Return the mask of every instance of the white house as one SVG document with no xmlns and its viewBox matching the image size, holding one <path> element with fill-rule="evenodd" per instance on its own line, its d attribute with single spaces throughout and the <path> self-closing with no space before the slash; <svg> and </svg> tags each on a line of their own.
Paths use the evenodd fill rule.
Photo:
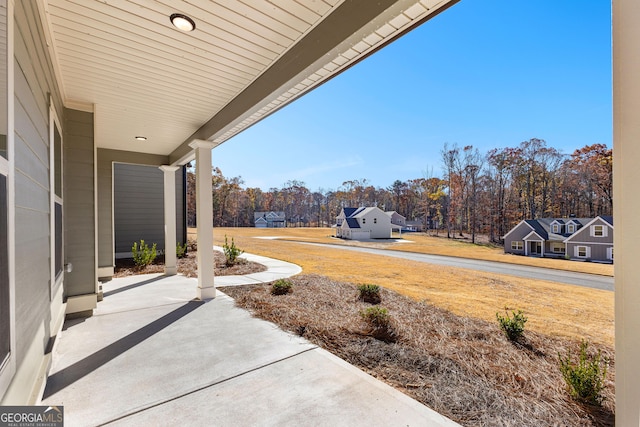
<svg viewBox="0 0 640 427">
<path fill-rule="evenodd" d="M 390 238 L 392 231 L 391 216 L 380 209 L 376 207 L 362 207 L 360 208 L 344 208 L 336 218 L 337 225 L 336 230 L 336 236 L 347 239 L 356 240 Z"/>
</svg>

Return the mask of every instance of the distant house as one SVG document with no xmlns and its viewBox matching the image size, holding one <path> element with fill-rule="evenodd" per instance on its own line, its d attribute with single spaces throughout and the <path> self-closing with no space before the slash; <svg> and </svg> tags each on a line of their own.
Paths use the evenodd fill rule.
<svg viewBox="0 0 640 427">
<path fill-rule="evenodd" d="M 344 208 L 336 218 L 336 237 L 355 240 L 390 238 L 392 231 L 391 216 L 380 209 L 376 207 L 363 207 L 359 208 Z"/>
<path fill-rule="evenodd" d="M 406 222 L 406 218 L 395 211 L 387 211 L 386 214 L 389 215 L 391 222 L 392 231 L 396 230 L 399 232 L 406 228 L 407 223 Z"/>
<path fill-rule="evenodd" d="M 254 212 L 254 224 L 256 228 L 282 228 L 286 226 L 286 217 L 285 212 L 277 212 L 272 211 L 268 212 Z"/>
<path fill-rule="evenodd" d="M 608 262 L 613 262 L 613 219 L 609 216 L 599 216 L 595 218 L 544 218 L 532 220 L 523 220 L 504 236 L 504 249 L 505 253 L 542 257 L 559 257 L 573 259 Z"/>
</svg>

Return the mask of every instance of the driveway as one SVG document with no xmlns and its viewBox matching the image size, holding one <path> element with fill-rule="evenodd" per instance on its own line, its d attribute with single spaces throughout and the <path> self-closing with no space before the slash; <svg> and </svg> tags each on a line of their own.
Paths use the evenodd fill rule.
<svg viewBox="0 0 640 427">
<path fill-rule="evenodd" d="M 471 270 L 510 275 L 530 279 L 543 280 L 610 291 L 614 291 L 614 281 L 613 277 L 551 269 L 488 261 L 446 256 L 425 254 L 393 250 L 368 248 L 296 241 L 295 243 L 327 247 L 358 252 L 394 257 L 408 260 Z"/>
</svg>

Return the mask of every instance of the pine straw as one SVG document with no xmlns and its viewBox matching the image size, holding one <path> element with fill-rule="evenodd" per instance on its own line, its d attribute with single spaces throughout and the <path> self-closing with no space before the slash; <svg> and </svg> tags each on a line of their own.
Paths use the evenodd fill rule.
<svg viewBox="0 0 640 427">
<path fill-rule="evenodd" d="M 579 342 L 565 340 L 525 330 L 523 343 L 510 343 L 500 331 L 497 323 L 462 317 L 424 302 L 419 302 L 382 288 L 382 306 L 389 310 L 395 330 L 399 337 L 397 343 L 386 343 L 370 337 L 359 311 L 370 305 L 357 300 L 356 285 L 337 282 L 322 276 L 304 275 L 291 279 L 295 284 L 293 293 L 285 296 L 271 296 L 269 284 L 222 288 L 223 292 L 235 298 L 237 305 L 249 310 L 256 316 L 275 323 L 285 330 L 302 336 L 393 386 L 440 413 L 464 425 L 535 426 L 547 425 L 582 426 L 614 424 L 614 385 L 615 373 L 613 348 L 601 345 L 596 346 L 611 362 L 607 376 L 604 404 L 601 408 L 579 404 L 569 397 L 559 370 L 558 353 L 566 354 L 569 348 L 574 356 L 579 350 Z"/>
<path fill-rule="evenodd" d="M 226 265 L 226 259 L 224 254 L 218 251 L 214 251 L 215 268 L 214 271 L 215 276 L 244 275 L 264 271 L 268 268 L 263 265 L 240 258 L 238 263 L 230 267 Z M 117 259 L 114 273 L 114 277 L 122 277 L 139 274 L 160 273 L 164 273 L 164 258 L 160 255 L 154 263 L 143 268 L 137 267 L 132 259 Z M 197 277 L 197 251 L 189 251 L 185 257 L 177 259 L 177 265 L 178 273 L 190 277 Z"/>
</svg>

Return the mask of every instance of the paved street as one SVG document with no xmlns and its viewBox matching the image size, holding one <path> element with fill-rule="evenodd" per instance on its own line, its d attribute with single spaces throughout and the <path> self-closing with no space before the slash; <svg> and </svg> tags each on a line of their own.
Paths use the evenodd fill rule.
<svg viewBox="0 0 640 427">
<path fill-rule="evenodd" d="M 399 258 L 426 263 L 493 273 L 504 274 L 531 279 L 544 280 L 605 290 L 614 291 L 614 285 L 613 277 L 551 269 L 488 261 L 446 256 L 415 253 L 392 250 L 314 243 L 302 242 L 294 242 L 301 244 L 321 246 Z"/>
</svg>

